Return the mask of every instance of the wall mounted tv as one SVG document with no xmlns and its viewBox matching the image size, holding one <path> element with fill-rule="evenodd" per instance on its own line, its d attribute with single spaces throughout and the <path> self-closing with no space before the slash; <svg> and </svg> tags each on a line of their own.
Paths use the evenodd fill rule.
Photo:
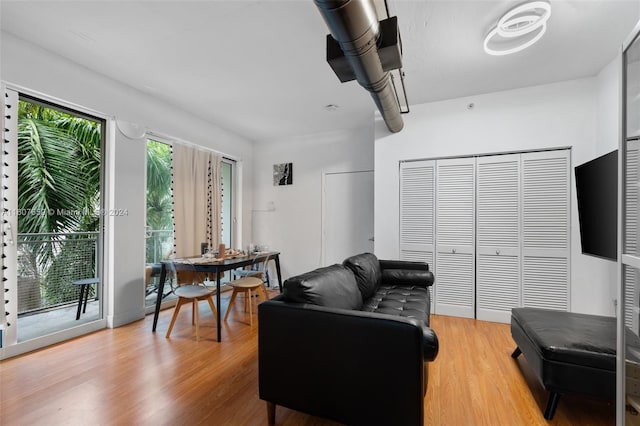
<svg viewBox="0 0 640 426">
<path fill-rule="evenodd" d="M 575 175 L 582 253 L 617 261 L 617 217 L 618 151 L 616 150 L 575 167 Z"/>
</svg>

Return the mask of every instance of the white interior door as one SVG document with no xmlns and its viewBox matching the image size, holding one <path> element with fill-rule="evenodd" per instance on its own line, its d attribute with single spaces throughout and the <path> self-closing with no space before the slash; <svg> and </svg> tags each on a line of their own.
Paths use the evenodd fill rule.
<svg viewBox="0 0 640 426">
<path fill-rule="evenodd" d="M 323 266 L 341 263 L 346 257 L 365 252 L 373 252 L 374 246 L 374 176 L 373 171 L 357 171 L 355 172 L 333 173 L 325 173 L 323 181 Z"/>
<path fill-rule="evenodd" d="M 522 154 L 522 240 L 522 305 L 526 307 L 534 307 L 564 310 L 569 310 L 570 256 L 570 185 L 569 173 L 570 167 L 570 154 L 568 150 L 527 153 Z"/>
<path fill-rule="evenodd" d="M 638 165 L 640 162 L 640 140 L 632 140 L 627 142 L 625 161 L 626 163 L 623 169 L 625 173 L 625 180 L 624 226 L 625 230 L 624 235 L 624 249 L 626 253 L 634 253 L 638 245 L 640 227 L 638 221 L 637 213 L 640 202 L 640 189 L 637 184 L 640 180 L 640 171 Z M 639 278 L 636 268 L 624 267 L 622 272 L 625 292 L 624 307 L 625 325 L 630 328 L 637 334 L 639 330 L 638 306 L 640 306 L 638 292 L 640 291 Z"/>
<path fill-rule="evenodd" d="M 435 160 L 425 161 L 403 162 L 400 167 L 400 260 L 427 262 L 431 271 L 435 270 L 434 258 L 435 244 Z M 431 296 L 431 310 L 435 312 L 434 300 L 435 296 L 435 285 L 428 288 Z"/>
<path fill-rule="evenodd" d="M 477 229 L 476 239 L 476 315 L 477 319 L 509 323 L 512 308 L 520 306 L 520 215 L 520 154 L 481 156 L 477 160 L 476 223 Z"/>
<path fill-rule="evenodd" d="M 436 235 L 436 281 L 435 310 L 437 314 L 474 318 L 475 314 L 475 158 L 437 160 Z"/>
</svg>

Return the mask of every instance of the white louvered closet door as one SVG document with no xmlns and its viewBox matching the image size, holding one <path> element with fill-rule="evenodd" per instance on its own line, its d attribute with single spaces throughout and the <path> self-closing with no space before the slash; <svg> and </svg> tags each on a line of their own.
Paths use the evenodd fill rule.
<svg viewBox="0 0 640 426">
<path fill-rule="evenodd" d="M 428 263 L 430 270 L 434 272 L 434 226 L 435 204 L 435 161 L 417 161 L 400 163 L 400 259 L 410 261 L 419 261 Z M 435 287 L 433 285 L 430 289 L 431 299 L 431 311 L 434 312 Z"/>
<path fill-rule="evenodd" d="M 522 154 L 522 236 L 523 240 L 522 251 L 522 305 L 526 307 L 535 307 L 562 310 L 569 310 L 570 256 L 570 176 L 570 155 L 568 150 L 560 150 Z"/>
<path fill-rule="evenodd" d="M 509 323 L 512 309 L 521 305 L 520 284 L 520 154 L 479 157 L 477 161 L 476 207 L 476 319 Z"/>
<path fill-rule="evenodd" d="M 465 158 L 461 159 L 437 160 L 436 185 L 437 189 L 436 206 L 436 283 L 435 312 L 439 314 L 473 318 L 475 314 L 474 310 L 475 292 L 475 181 L 475 158 Z"/>
<path fill-rule="evenodd" d="M 624 226 L 625 230 L 624 241 L 624 252 L 628 254 L 638 255 L 638 242 L 640 229 L 636 212 L 640 211 L 640 189 L 637 184 L 640 180 L 640 172 L 638 165 L 640 162 L 640 140 L 627 141 L 626 155 L 625 178 L 625 204 Z M 640 303 L 638 294 L 639 290 L 639 279 L 636 268 L 623 265 L 623 276 L 625 293 L 624 308 L 625 325 L 638 334 L 639 329 L 638 310 Z"/>
</svg>

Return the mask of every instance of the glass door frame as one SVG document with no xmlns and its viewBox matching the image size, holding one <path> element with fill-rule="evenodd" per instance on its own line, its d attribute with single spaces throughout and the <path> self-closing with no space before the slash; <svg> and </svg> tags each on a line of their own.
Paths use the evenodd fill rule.
<svg viewBox="0 0 640 426">
<path fill-rule="evenodd" d="M 99 254 L 96 258 L 98 262 L 96 269 L 100 281 L 97 287 L 100 302 L 98 319 L 86 323 L 21 342 L 5 341 L 0 349 L 0 360 L 38 349 L 102 329 L 107 327 L 107 313 L 111 310 L 109 293 L 113 291 L 109 274 L 111 238 L 112 230 L 104 215 L 100 213 L 99 218 L 98 246 Z M 114 130 L 112 124 L 113 118 L 98 111 L 17 85 L 2 81 L 1 85 L 3 97 L 5 92 L 9 91 L 17 93 L 18 100 L 23 99 L 51 108 L 55 109 L 100 123 L 101 129 L 100 198 L 100 206 L 101 212 L 108 211 L 108 206 L 113 204 L 111 195 L 112 181 L 113 176 L 107 176 L 107 171 L 112 170 L 113 154 L 109 151 L 113 149 Z M 17 258 L 12 259 L 6 258 L 4 262 L 9 262 L 9 270 L 17 274 L 16 264 Z M 17 226 L 14 226 L 13 236 L 17 236 Z M 17 168 L 16 171 L 16 190 L 15 195 L 17 200 Z M 15 285 L 16 276 L 13 280 Z M 17 104 L 15 112 L 17 115 Z"/>
<path fill-rule="evenodd" d="M 625 424 L 626 400 L 626 347 L 625 336 L 626 332 L 625 317 L 625 289 L 624 270 L 626 266 L 640 270 L 640 255 L 627 253 L 625 247 L 626 225 L 625 227 L 626 194 L 625 190 L 626 186 L 627 142 L 628 137 L 627 132 L 627 54 L 631 46 L 640 41 L 640 20 L 623 44 L 620 53 L 621 62 L 620 79 L 620 110 L 618 170 L 618 258 L 617 279 L 618 283 L 617 306 L 617 322 L 616 393 L 616 424 L 621 425 Z"/>
<path fill-rule="evenodd" d="M 167 145 L 173 150 L 174 139 L 154 132 L 148 131 L 144 137 L 145 149 L 147 153 L 149 140 Z M 142 301 L 145 314 L 146 315 L 154 312 L 155 308 L 155 295 L 154 298 L 154 302 L 147 306 L 146 299 L 146 294 Z M 146 245 L 148 240 L 146 237 L 148 231 L 147 220 L 147 201 L 145 196 L 145 202 L 144 206 L 145 210 L 145 227 L 143 235 L 145 235 L 145 267 L 146 265 L 146 252 L 147 248 Z M 175 305 L 175 297 L 171 297 L 167 299 L 163 299 L 161 306 L 161 309 L 166 309 Z M 144 175 L 144 187 L 147 188 L 148 179 L 147 172 L 147 164 L 148 156 L 145 154 Z M 143 280 L 147 278 L 143 269 Z M 173 224 L 172 226 L 171 232 L 174 233 Z"/>
</svg>

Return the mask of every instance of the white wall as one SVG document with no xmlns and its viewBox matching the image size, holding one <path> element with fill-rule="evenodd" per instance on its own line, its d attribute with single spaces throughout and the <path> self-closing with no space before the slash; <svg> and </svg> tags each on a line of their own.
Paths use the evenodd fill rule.
<svg viewBox="0 0 640 426">
<path fill-rule="evenodd" d="M 280 251 L 283 279 L 321 267 L 321 194 L 322 176 L 324 172 L 335 172 L 373 170 L 373 126 L 367 128 L 303 136 L 264 144 L 256 144 L 254 153 L 256 160 L 254 176 L 254 209 L 266 211 L 271 201 L 275 207 L 274 212 L 255 211 L 253 215 L 254 225 L 253 242 L 269 245 L 271 249 Z M 293 186 L 273 186 L 272 176 L 273 164 L 293 162 Z"/>
<path fill-rule="evenodd" d="M 253 167 L 252 156 L 253 144 L 241 137 L 125 85 L 119 83 L 6 33 L 2 32 L 0 79 L 10 84 L 19 86 L 96 111 L 106 116 L 144 125 L 151 130 L 214 149 L 241 160 L 243 191 L 242 203 L 245 209 L 250 209 L 252 204 L 251 175 Z M 126 208 L 129 212 L 128 216 L 111 218 L 111 259 L 106 268 L 112 272 L 106 279 L 108 287 L 112 290 L 107 297 L 111 302 L 107 313 L 109 325 L 117 326 L 143 317 L 143 286 L 145 203 L 145 176 L 146 146 L 144 140 L 130 140 L 115 129 L 110 119 L 106 153 L 112 157 L 111 169 L 107 171 L 107 177 L 110 181 L 110 193 L 104 194 L 110 203 L 109 208 Z M 241 222 L 249 223 L 250 214 L 244 215 Z"/>
<path fill-rule="evenodd" d="M 401 133 L 390 134 L 378 116 L 375 127 L 375 252 L 381 258 L 399 258 L 399 184 L 398 173 L 399 161 L 423 158 L 434 158 L 572 146 L 572 162 L 574 166 L 618 147 L 616 136 L 611 130 L 617 117 L 616 110 L 609 107 L 615 103 L 616 72 L 607 67 L 598 78 L 590 78 L 412 106 L 410 114 L 404 116 L 406 125 Z M 613 298 L 615 293 L 615 263 L 581 255 L 574 178 L 571 174 L 571 254 L 572 262 L 571 311 L 610 315 L 614 314 Z M 470 103 L 474 103 L 474 109 L 466 108 Z"/>
</svg>

